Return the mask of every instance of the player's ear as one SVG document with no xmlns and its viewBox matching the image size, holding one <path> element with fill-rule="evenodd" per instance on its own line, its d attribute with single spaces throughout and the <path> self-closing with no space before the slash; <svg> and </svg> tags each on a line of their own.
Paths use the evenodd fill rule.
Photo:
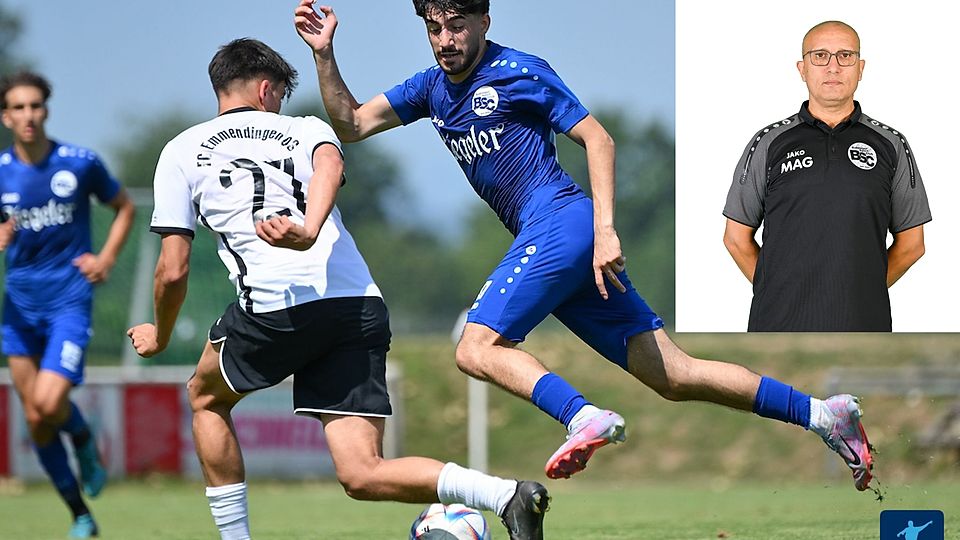
<svg viewBox="0 0 960 540">
<path fill-rule="evenodd" d="M 258 88 L 258 96 L 260 105 L 265 109 L 267 108 L 266 104 L 272 84 L 268 79 L 264 79 L 259 82 Z"/>
<path fill-rule="evenodd" d="M 4 126 L 8 129 L 12 129 L 12 123 L 11 118 L 10 120 L 6 107 L 2 112 L 2 122 Z"/>
<path fill-rule="evenodd" d="M 803 60 L 799 61 L 796 64 L 799 74 L 800 72 L 801 78 L 805 83 L 804 67 L 804 63 Z"/>
<path fill-rule="evenodd" d="M 490 19 L 489 13 L 487 13 L 482 16 L 481 20 L 484 34 L 486 34 L 489 30 L 491 22 L 491 17 Z"/>
</svg>

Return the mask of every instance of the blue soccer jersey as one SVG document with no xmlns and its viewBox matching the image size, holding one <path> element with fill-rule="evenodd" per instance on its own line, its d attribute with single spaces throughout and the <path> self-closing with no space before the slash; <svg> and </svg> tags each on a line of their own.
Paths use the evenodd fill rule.
<svg viewBox="0 0 960 540">
<path fill-rule="evenodd" d="M 102 202 L 110 202 L 119 191 L 120 185 L 108 172 L 94 152 L 83 148 L 51 141 L 51 150 L 48 156 L 38 164 L 26 164 L 19 161 L 11 147 L 0 153 L 0 205 L 4 222 L 12 216 L 16 221 L 14 238 L 6 251 L 6 298 L 24 312 L 38 314 L 57 310 L 68 304 L 89 302 L 92 297 L 92 287 L 71 261 L 79 255 L 92 251 L 90 218 L 91 210 L 90 196 L 94 195 Z"/>
<path fill-rule="evenodd" d="M 588 112 L 545 60 L 489 41 L 487 51 L 472 75 L 460 84 L 452 83 L 438 65 L 424 70 L 385 93 L 390 105 L 405 125 L 422 118 L 429 118 L 479 196 L 490 205 L 507 228 L 516 236 L 526 222 L 556 206 L 585 196 L 582 191 L 562 169 L 557 161 L 553 133 L 565 133 L 586 117 Z"/>
<path fill-rule="evenodd" d="M 664 322 L 651 310 L 630 283 L 625 271 L 618 275 L 627 292 L 612 291 L 609 300 L 603 300 L 595 286 L 593 268 L 593 204 L 557 162 L 554 133 L 567 133 L 589 113 L 543 59 L 489 42 L 487 51 L 474 71 L 463 83 L 453 83 L 438 66 L 424 70 L 384 94 L 404 125 L 428 117 L 480 197 L 487 202 L 515 237 L 513 245 L 485 282 L 467 315 L 467 322 L 485 325 L 510 341 L 521 342 L 530 331 L 551 313 L 604 357 L 627 370 L 627 339 L 631 336 L 662 327 Z"/>
</svg>

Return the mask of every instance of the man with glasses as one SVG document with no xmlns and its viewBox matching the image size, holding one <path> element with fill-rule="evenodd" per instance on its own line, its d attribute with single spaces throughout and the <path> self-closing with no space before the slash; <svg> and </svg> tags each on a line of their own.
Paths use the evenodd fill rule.
<svg viewBox="0 0 960 540">
<path fill-rule="evenodd" d="M 470 310 L 455 356 L 459 368 L 470 375 L 495 384 L 532 403 L 567 427 L 568 439 L 546 462 L 545 473 L 552 478 L 566 478 L 583 470 L 596 449 L 625 439 L 625 421 L 618 414 L 592 406 L 575 388 L 516 345 L 550 313 L 604 357 L 671 401 L 708 401 L 798 425 L 817 433 L 850 467 L 858 490 L 868 489 L 872 476 L 870 447 L 860 423 L 858 399 L 846 394 L 821 400 L 735 364 L 694 358 L 677 347 L 666 333 L 661 319 L 649 308 L 628 279 L 613 219 L 615 149 L 612 139 L 544 60 L 485 39 L 491 23 L 489 0 L 413 0 L 416 14 L 422 18 L 436 64 L 363 104 L 354 99 L 340 73 L 332 48 L 338 21 L 331 6 L 313 7 L 313 0 L 301 0 L 295 11 L 295 27 L 313 52 L 323 101 L 337 136 L 345 142 L 356 142 L 383 131 L 427 117 L 476 190 L 517 239 L 488 279 Z M 591 201 L 557 162 L 553 136 L 562 133 L 585 148 L 593 197 Z M 455 478 L 461 473 L 452 466 L 444 478 Z"/>
<path fill-rule="evenodd" d="M 862 113 L 854 95 L 866 64 L 860 57 L 860 41 L 855 29 L 840 21 L 826 21 L 811 28 L 803 39 L 801 60 L 796 64 L 810 95 L 797 114 L 761 129 L 747 146 L 737 166 L 723 213 L 728 218 L 723 242 L 745 276 L 753 283 L 754 293 L 747 331 L 891 331 L 891 314 L 888 290 L 924 253 L 923 224 L 931 220 L 927 198 L 911 148 L 902 133 Z M 764 226 L 761 249 L 754 237 L 761 222 Z M 887 247 L 887 231 L 893 234 L 893 242 Z"/>
</svg>

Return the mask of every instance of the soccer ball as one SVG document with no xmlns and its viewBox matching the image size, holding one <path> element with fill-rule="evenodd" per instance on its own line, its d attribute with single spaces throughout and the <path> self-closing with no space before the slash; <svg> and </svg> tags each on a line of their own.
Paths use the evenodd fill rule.
<svg viewBox="0 0 960 540">
<path fill-rule="evenodd" d="M 480 512 L 460 504 L 443 505 L 439 503 L 435 503 L 424 509 L 411 526 L 409 540 L 490 540 L 490 531 L 486 521 Z"/>
</svg>

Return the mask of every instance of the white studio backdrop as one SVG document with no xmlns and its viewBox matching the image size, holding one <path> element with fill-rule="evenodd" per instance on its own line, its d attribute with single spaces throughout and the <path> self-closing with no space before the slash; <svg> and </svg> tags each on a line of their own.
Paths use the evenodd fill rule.
<svg viewBox="0 0 960 540">
<path fill-rule="evenodd" d="M 954 104 L 960 88 L 953 64 L 960 50 L 947 5 L 929 0 L 906 3 L 889 0 L 840 2 L 813 0 L 799 4 L 750 0 L 722 3 L 677 0 L 676 288 L 677 332 L 745 332 L 753 290 L 721 243 L 726 219 L 721 213 L 737 161 L 747 143 L 761 128 L 796 113 L 808 94 L 795 66 L 801 55 L 801 38 L 813 25 L 826 20 L 842 20 L 856 29 L 861 37 L 861 56 L 867 63 L 856 97 L 866 114 L 903 133 L 914 151 L 929 199 L 934 220 L 924 226 L 926 253 L 890 290 L 894 332 L 960 332 L 960 287 L 957 240 L 960 229 L 960 190 L 956 128 L 960 117 Z"/>
</svg>

